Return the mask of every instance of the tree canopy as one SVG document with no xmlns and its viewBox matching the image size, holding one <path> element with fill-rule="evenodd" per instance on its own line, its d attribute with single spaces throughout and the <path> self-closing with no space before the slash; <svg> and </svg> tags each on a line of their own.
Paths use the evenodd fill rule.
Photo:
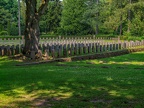
<svg viewBox="0 0 144 108">
<path fill-rule="evenodd" d="M 140 36 L 144 35 L 144 1 L 142 0 L 62 0 L 64 1 L 58 0 L 50 0 L 49 4 L 48 2 L 48 7 L 43 15 L 40 20 L 40 27 L 41 33 L 50 34 L 72 35 L 81 35 L 96 34 L 127 35 Z M 0 25 L 0 30 L 8 31 L 10 35 L 18 35 L 18 32 L 9 32 L 12 31 L 18 31 L 18 7 L 17 0 L 1 0 L 0 3 L 0 20 L 1 18 Z M 24 3 L 28 0 L 22 0 L 21 3 L 21 27 L 22 35 L 24 34 L 24 30 L 26 18 L 25 12 L 26 8 L 26 4 Z M 36 9 L 38 10 L 39 6 L 41 5 L 41 1 L 44 3 L 46 0 L 33 0 L 32 4 L 36 1 Z"/>
</svg>

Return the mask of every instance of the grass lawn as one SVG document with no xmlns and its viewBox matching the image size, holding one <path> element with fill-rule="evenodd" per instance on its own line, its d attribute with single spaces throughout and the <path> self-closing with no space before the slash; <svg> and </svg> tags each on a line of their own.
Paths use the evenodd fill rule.
<svg viewBox="0 0 144 108">
<path fill-rule="evenodd" d="M 0 108 L 61 108 L 144 108 L 144 52 L 135 53 L 116 57 L 102 59 L 71 62 L 57 63 L 50 63 L 38 65 L 28 66 L 21 66 L 19 67 L 14 65 L 20 63 L 17 61 L 10 60 L 6 57 L 0 57 Z"/>
</svg>

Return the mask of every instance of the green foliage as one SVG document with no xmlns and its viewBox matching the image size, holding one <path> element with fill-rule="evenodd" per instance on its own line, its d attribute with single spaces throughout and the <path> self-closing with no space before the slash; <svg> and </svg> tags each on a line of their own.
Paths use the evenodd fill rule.
<svg viewBox="0 0 144 108">
<path fill-rule="evenodd" d="M 86 23 L 85 25 L 82 21 L 83 19 L 83 13 L 85 12 L 86 8 L 85 8 L 86 6 L 84 2 L 86 1 L 84 0 L 63 0 L 64 7 L 63 8 L 61 22 L 61 30 L 63 34 L 68 35 L 72 35 L 83 34 L 83 31 L 86 27 Z"/>
<path fill-rule="evenodd" d="M 126 31 L 122 34 L 125 36 L 131 36 L 131 32 L 128 32 Z"/>
<path fill-rule="evenodd" d="M 18 28 L 16 23 L 12 23 L 10 31 L 10 35 L 14 36 L 18 36 Z"/>
<path fill-rule="evenodd" d="M 4 27 L 1 23 L 0 25 L 0 31 L 3 31 L 4 29 Z"/>
<path fill-rule="evenodd" d="M 40 29 L 42 33 L 54 35 L 83 35 L 96 34 L 97 28 L 98 26 L 98 31 L 101 36 L 101 34 L 112 35 L 123 35 L 127 37 L 133 36 L 140 37 L 144 35 L 144 1 L 142 0 L 62 0 L 64 1 L 56 0 L 50 0 L 47 11 L 46 10 L 45 15 L 42 16 L 40 23 Z M 17 0 L 1 0 L 0 3 L 0 31 L 7 31 L 9 35 L 18 35 L 18 29 L 17 25 L 18 21 L 17 15 L 18 7 Z M 23 0 L 21 2 L 21 23 L 22 33 L 24 33 L 25 21 L 25 10 L 26 8 L 25 1 Z M 41 2 L 41 0 L 37 0 L 37 7 L 39 7 Z"/>
<path fill-rule="evenodd" d="M 109 6 L 112 8 L 111 15 L 109 15 L 108 19 L 105 23 L 108 28 L 115 30 L 118 32 L 120 31 L 120 26 L 121 24 L 123 28 L 122 29 L 123 34 L 127 36 L 131 36 L 131 35 L 135 36 L 142 35 L 144 34 L 143 27 L 144 29 L 143 9 L 144 11 L 144 1 L 139 0 L 135 1 L 132 1 L 131 3 L 126 0 L 119 0 L 121 1 L 116 0 L 112 0 L 112 3 L 109 4 L 113 6 Z"/>
<path fill-rule="evenodd" d="M 6 31 L 2 31 L 1 30 L 0 35 L 7 35 L 10 34 Z"/>
<path fill-rule="evenodd" d="M 41 21 L 40 22 L 40 26 L 41 32 L 43 32 L 51 34 L 56 34 L 58 32 L 58 28 L 60 27 L 61 14 L 62 10 L 62 4 L 60 0 L 53 0 L 55 1 L 50 1 L 48 7 L 48 8 L 45 13 L 42 17 Z"/>
<path fill-rule="evenodd" d="M 142 37 L 138 36 L 140 37 L 134 36 L 127 35 L 129 36 L 124 35 L 126 36 L 120 36 L 121 41 L 122 40 L 135 41 L 137 40 L 140 41 L 144 38 Z"/>
<path fill-rule="evenodd" d="M 132 41 L 139 40 L 140 42 L 141 38 L 133 36 L 129 36 L 127 40 L 130 41 Z"/>
<path fill-rule="evenodd" d="M 0 7 L 0 25 L 2 25 L 5 30 L 6 30 L 8 22 L 11 21 L 12 14 L 10 13 L 9 12 L 9 11 L 5 9 L 1 6 Z"/>
<path fill-rule="evenodd" d="M 20 36 L 15 36 L 7 35 L 6 36 L 2 35 L 4 36 L 0 35 L 0 39 L 4 39 L 13 38 L 23 38 Z"/>
<path fill-rule="evenodd" d="M 95 1 L 93 1 L 85 2 L 86 6 L 87 4 L 86 10 L 83 15 L 83 22 L 84 22 L 90 26 L 92 33 L 96 33 L 94 34 L 98 35 L 97 33 L 100 31 L 98 30 L 102 28 L 102 26 L 100 26 L 104 20 L 105 19 L 104 14 L 106 14 L 106 10 L 107 11 L 105 7 L 104 6 L 105 3 L 101 1 L 97 0 Z"/>
<path fill-rule="evenodd" d="M 18 20 L 17 16 L 19 15 L 17 15 L 18 7 L 17 0 L 1 0 L 0 3 L 0 31 L 1 31 L 3 30 L 8 32 L 8 35 L 16 35 L 18 34 L 18 30 L 16 26 L 18 25 L 17 23 L 18 21 L 16 20 Z"/>
</svg>

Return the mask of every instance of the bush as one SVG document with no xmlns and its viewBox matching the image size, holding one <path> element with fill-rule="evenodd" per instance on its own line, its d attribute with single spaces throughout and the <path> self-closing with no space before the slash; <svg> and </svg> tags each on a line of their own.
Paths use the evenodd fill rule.
<svg viewBox="0 0 144 108">
<path fill-rule="evenodd" d="M 144 36 L 142 36 L 141 39 L 144 39 Z"/>
<path fill-rule="evenodd" d="M 128 38 L 128 36 L 121 36 L 120 39 L 123 40 L 127 40 Z"/>
<path fill-rule="evenodd" d="M 127 40 L 130 41 L 136 41 L 136 40 L 140 41 L 141 39 L 141 37 L 131 36 L 129 36 Z"/>
<path fill-rule="evenodd" d="M 0 35 L 8 35 L 8 32 L 6 31 L 2 31 L 1 30 Z"/>
<path fill-rule="evenodd" d="M 126 31 L 124 32 L 124 36 L 131 36 L 131 33 Z"/>
</svg>

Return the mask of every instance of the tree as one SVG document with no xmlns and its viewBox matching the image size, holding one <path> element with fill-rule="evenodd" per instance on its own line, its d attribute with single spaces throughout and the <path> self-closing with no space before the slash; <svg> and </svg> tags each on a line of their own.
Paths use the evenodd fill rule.
<svg viewBox="0 0 144 108">
<path fill-rule="evenodd" d="M 59 0 L 53 0 L 55 1 L 50 1 L 47 9 L 45 12 L 45 13 L 42 17 L 40 23 L 40 27 L 41 31 L 45 32 L 46 33 L 52 33 L 50 34 L 54 33 L 54 34 L 58 33 L 58 30 L 60 26 L 61 15 L 62 11 L 62 2 Z"/>
<path fill-rule="evenodd" d="M 0 30 L 6 30 L 7 28 L 8 22 L 12 21 L 11 20 L 12 13 L 11 15 L 8 10 L 7 10 L 1 6 L 0 7 L 0 25 L 2 29 Z"/>
<path fill-rule="evenodd" d="M 91 30 L 94 31 L 95 35 L 98 35 L 99 33 L 99 26 L 102 22 L 104 16 L 101 16 L 104 14 L 101 14 L 105 11 L 104 2 L 103 1 L 95 0 L 89 0 L 86 2 L 85 3 L 87 6 L 87 8 L 85 12 L 84 13 L 83 17 L 85 22 L 89 25 L 91 25 L 89 26 L 93 29 Z"/>
<path fill-rule="evenodd" d="M 19 32 L 19 36 L 21 36 L 21 28 L 20 17 L 21 19 L 20 14 L 20 0 L 18 0 L 18 24 Z"/>
<path fill-rule="evenodd" d="M 66 35 L 75 35 L 84 34 L 85 29 L 86 25 L 82 22 L 83 18 L 83 13 L 85 12 L 86 8 L 86 6 L 84 2 L 87 0 L 63 0 L 64 7 L 63 8 L 61 21 L 60 26 L 61 24 L 61 32 Z"/>
<path fill-rule="evenodd" d="M 40 56 L 41 55 L 39 50 L 39 46 L 40 34 L 39 24 L 40 18 L 46 9 L 48 5 L 49 0 L 42 0 L 41 3 L 40 7 L 37 10 L 37 0 L 25 0 L 26 6 L 26 17 L 25 32 L 25 44 L 24 48 L 23 53 L 24 54 L 29 57 L 30 57 L 30 55 L 32 51 L 36 53 L 35 54 L 36 56 Z"/>
<path fill-rule="evenodd" d="M 0 18 L 2 18 L 0 22 L 3 22 L 1 26 L 3 26 L 4 30 L 6 30 L 9 34 L 10 35 L 16 35 L 17 37 L 18 33 L 18 4 L 17 6 L 18 1 L 16 0 L 1 0 L 0 2 L 0 6 L 2 10 L 0 12 L 1 13 L 3 13 L 3 11 L 5 11 L 4 14 L 2 14 L 2 16 Z"/>
</svg>

